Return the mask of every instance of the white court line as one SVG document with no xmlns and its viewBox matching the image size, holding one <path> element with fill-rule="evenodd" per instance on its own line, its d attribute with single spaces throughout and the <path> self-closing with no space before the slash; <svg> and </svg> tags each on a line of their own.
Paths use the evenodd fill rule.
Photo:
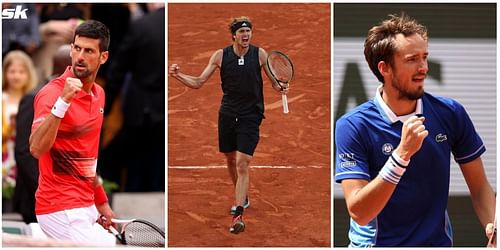
<svg viewBox="0 0 500 250">
<path fill-rule="evenodd" d="M 329 167 L 327 166 L 318 166 L 314 165 L 310 166 L 255 166 L 251 165 L 250 168 L 261 169 L 306 169 L 310 168 L 319 169 L 324 169 Z M 214 165 L 212 166 L 168 166 L 169 169 L 224 169 L 228 167 L 225 165 Z"/>
</svg>

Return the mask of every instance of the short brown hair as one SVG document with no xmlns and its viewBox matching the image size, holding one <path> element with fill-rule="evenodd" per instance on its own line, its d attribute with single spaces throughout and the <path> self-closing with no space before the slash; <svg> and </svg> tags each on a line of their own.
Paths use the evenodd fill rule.
<svg viewBox="0 0 500 250">
<path fill-rule="evenodd" d="M 400 16 L 394 15 L 389 15 L 389 19 L 383 21 L 377 26 L 372 27 L 368 32 L 366 40 L 365 39 L 364 50 L 365 58 L 370 68 L 380 82 L 384 83 L 383 77 L 378 69 L 378 64 L 380 61 L 384 61 L 390 65 L 392 65 L 394 60 L 394 54 L 396 49 L 394 41 L 397 34 L 402 34 L 406 37 L 416 34 L 420 35 L 423 39 L 427 41 L 427 31 L 426 27 L 420 24 L 414 19 L 402 12 Z"/>
</svg>

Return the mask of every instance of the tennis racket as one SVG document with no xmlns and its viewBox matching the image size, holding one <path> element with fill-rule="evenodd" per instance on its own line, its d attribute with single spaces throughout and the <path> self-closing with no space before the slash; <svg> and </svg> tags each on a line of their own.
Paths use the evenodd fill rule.
<svg viewBox="0 0 500 250">
<path fill-rule="evenodd" d="M 496 215 L 494 220 L 493 227 L 493 233 L 489 239 L 488 242 L 487 247 L 496 248 L 497 231 L 496 222 Z"/>
<path fill-rule="evenodd" d="M 117 225 L 117 228 L 110 226 L 109 231 L 119 240 L 121 244 L 133 246 L 144 247 L 165 247 L 165 235 L 164 231 L 152 223 L 145 220 L 137 219 L 130 219 L 126 220 L 122 219 L 112 219 L 111 221 Z"/>
<path fill-rule="evenodd" d="M 267 67 L 271 75 L 278 84 L 281 89 L 285 89 L 289 87 L 289 84 L 293 77 L 294 73 L 294 67 L 292 62 L 289 57 L 285 54 L 279 51 L 272 51 L 268 54 L 267 61 Z M 288 103 L 286 94 L 282 94 L 283 111 L 286 115 L 289 111 L 288 107 Z"/>
</svg>

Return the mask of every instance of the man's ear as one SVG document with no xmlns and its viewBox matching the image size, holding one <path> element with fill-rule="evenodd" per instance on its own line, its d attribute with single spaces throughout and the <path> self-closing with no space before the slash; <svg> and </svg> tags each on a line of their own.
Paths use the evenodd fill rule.
<svg viewBox="0 0 500 250">
<path fill-rule="evenodd" d="M 109 56 L 109 51 L 104 51 L 106 52 L 102 52 L 100 56 L 100 64 L 104 64 L 107 60 Z"/>
<path fill-rule="evenodd" d="M 384 61 L 380 61 L 377 66 L 380 73 L 384 78 L 389 76 L 392 75 L 392 69 L 391 65 L 387 63 Z"/>
</svg>

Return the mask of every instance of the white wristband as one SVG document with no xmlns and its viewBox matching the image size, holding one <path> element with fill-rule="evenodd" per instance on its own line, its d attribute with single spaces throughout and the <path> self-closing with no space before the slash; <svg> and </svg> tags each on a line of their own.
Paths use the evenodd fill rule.
<svg viewBox="0 0 500 250">
<path fill-rule="evenodd" d="M 395 185 L 397 185 L 399 182 L 402 176 L 405 172 L 407 168 L 399 166 L 402 164 L 396 162 L 396 161 L 393 156 L 388 158 L 388 159 L 382 168 L 379 173 L 379 175 L 382 179 Z"/>
<path fill-rule="evenodd" d="M 51 111 L 52 114 L 57 117 L 62 119 L 63 118 L 64 118 L 66 112 L 70 105 L 70 104 L 65 102 L 60 96 L 55 103 Z"/>
</svg>

